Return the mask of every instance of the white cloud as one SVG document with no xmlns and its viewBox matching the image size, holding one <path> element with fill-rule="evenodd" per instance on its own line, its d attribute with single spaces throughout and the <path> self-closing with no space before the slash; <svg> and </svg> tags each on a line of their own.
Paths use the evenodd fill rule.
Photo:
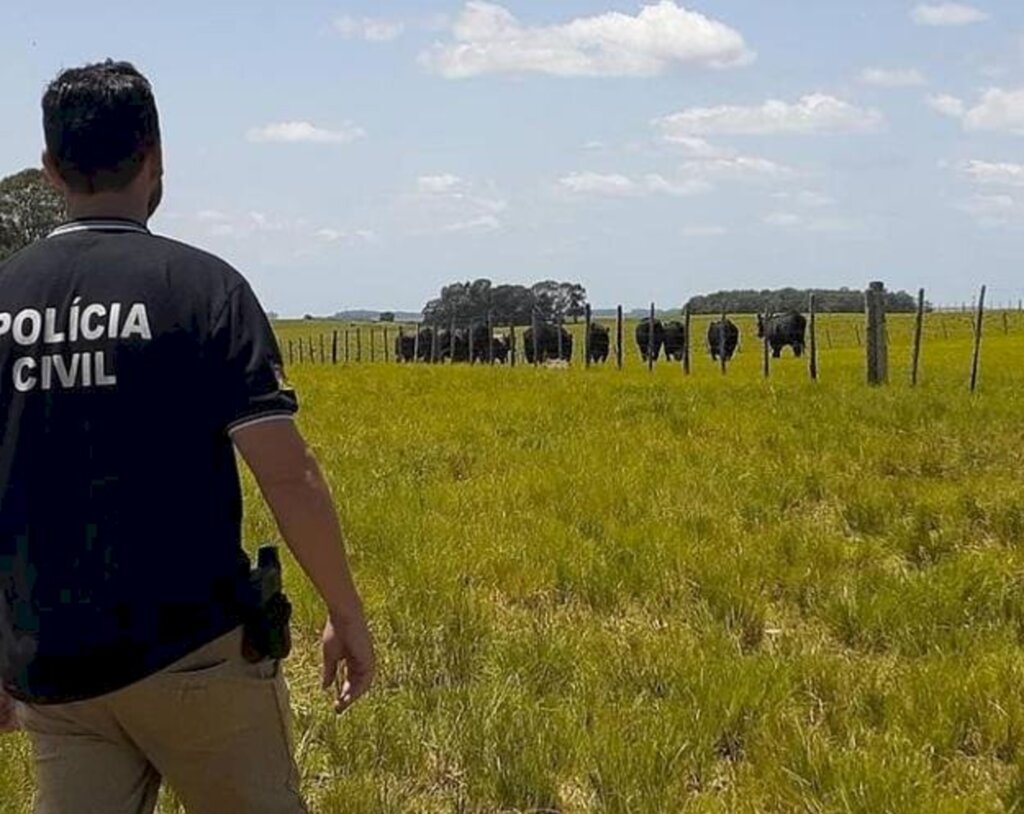
<svg viewBox="0 0 1024 814">
<path fill-rule="evenodd" d="M 787 212 L 776 212 L 764 216 L 763 220 L 766 224 L 779 227 L 788 228 L 798 226 L 802 224 L 804 220 L 801 216 L 795 213 Z"/>
<path fill-rule="evenodd" d="M 632 179 L 620 174 L 603 174 L 592 172 L 570 173 L 557 181 L 562 189 L 577 194 L 589 194 L 607 196 L 625 196 L 637 194 L 640 190 L 638 186 Z"/>
<path fill-rule="evenodd" d="M 962 211 L 974 218 L 978 225 L 984 228 L 998 228 L 1021 222 L 1024 217 L 1024 208 L 1014 197 L 1004 194 L 991 195 L 987 194 L 977 194 L 956 206 Z"/>
<path fill-rule="evenodd" d="M 497 216 L 508 208 L 508 202 L 500 195 L 492 182 L 478 182 L 450 173 L 437 173 L 417 177 L 414 190 L 400 195 L 394 199 L 395 213 L 404 223 L 404 231 L 411 236 L 491 232 L 502 228 L 502 220 Z"/>
<path fill-rule="evenodd" d="M 428 194 L 445 194 L 457 192 L 465 187 L 465 183 L 461 177 L 450 174 L 442 174 L 438 175 L 422 176 L 417 180 L 417 188 L 421 193 Z"/>
<path fill-rule="evenodd" d="M 965 112 L 963 119 L 965 129 L 973 131 L 998 131 L 1024 135 L 1024 88 L 1010 91 L 994 88 L 984 92 L 978 104 Z"/>
<path fill-rule="evenodd" d="M 963 118 L 966 112 L 966 108 L 964 102 L 959 98 L 946 94 L 927 96 L 926 103 L 935 111 L 943 115 L 959 119 Z"/>
<path fill-rule="evenodd" d="M 453 79 L 500 73 L 538 73 L 566 77 L 595 76 L 657 76 L 676 64 L 694 64 L 717 69 L 749 64 L 755 57 L 739 32 L 720 22 L 666 0 L 642 8 L 635 16 L 618 12 L 578 18 L 562 24 L 532 27 L 522 24 L 508 9 L 493 3 L 476 0 L 468 2 L 453 28 L 454 43 L 440 44 L 420 55 L 422 64 L 445 77 Z"/>
<path fill-rule="evenodd" d="M 348 144 L 365 137 L 365 131 L 349 123 L 345 123 L 340 130 L 331 130 L 317 127 L 308 122 L 280 122 L 252 128 L 246 134 L 247 140 L 254 143 L 305 143 L 328 144 Z"/>
<path fill-rule="evenodd" d="M 721 178 L 742 179 L 785 175 L 791 172 L 790 168 L 776 162 L 761 157 L 741 155 L 731 148 L 715 145 L 700 137 L 671 132 L 662 132 L 663 140 L 680 150 L 687 158 L 681 168 L 683 173 L 692 178 L 717 179 Z"/>
<path fill-rule="evenodd" d="M 758 157 L 738 155 L 730 158 L 716 158 L 705 160 L 684 162 L 682 169 L 687 173 L 708 178 L 725 178 L 742 179 L 758 177 L 774 177 L 786 175 L 791 172 L 790 168 L 767 159 Z"/>
<path fill-rule="evenodd" d="M 655 124 L 666 139 L 671 140 L 687 137 L 717 134 L 730 135 L 812 134 L 835 133 L 868 133 L 880 130 L 885 122 L 882 115 L 878 110 L 862 108 L 826 94 L 816 93 L 803 96 L 798 102 L 792 104 L 778 100 L 768 100 L 762 106 L 748 107 L 727 105 L 708 108 L 692 108 L 655 120 Z"/>
<path fill-rule="evenodd" d="M 674 197 L 688 197 L 706 193 L 713 189 L 712 185 L 704 179 L 686 178 L 671 180 L 658 173 L 651 173 L 637 179 L 616 173 L 577 172 L 567 175 L 559 179 L 558 186 L 563 192 L 581 196 L 612 197 L 631 197 L 655 194 L 662 194 Z"/>
<path fill-rule="evenodd" d="M 691 178 L 678 181 L 671 181 L 658 174 L 647 174 L 644 179 L 647 189 L 651 192 L 667 194 L 673 197 L 688 197 L 706 193 L 712 190 L 713 186 L 706 180 Z"/>
<path fill-rule="evenodd" d="M 664 134 L 664 140 L 680 148 L 683 153 L 689 157 L 699 159 L 729 158 L 735 156 L 735 151 L 712 144 L 700 137 L 677 134 Z"/>
<path fill-rule="evenodd" d="M 217 222 L 222 222 L 229 219 L 229 216 L 217 210 L 207 209 L 199 211 L 196 215 L 196 217 L 199 221 L 216 223 Z"/>
<path fill-rule="evenodd" d="M 954 206 L 969 215 L 983 228 L 996 228 L 1008 226 L 1020 227 L 1024 225 L 1024 173 L 1024 164 L 1008 162 L 993 162 L 973 159 L 961 162 L 953 166 L 956 172 L 974 187 L 974 194 Z"/>
<path fill-rule="evenodd" d="M 933 96 L 927 99 L 928 105 L 938 112 L 961 121 L 965 130 L 970 131 L 1004 132 L 1024 136 L 1024 88 L 1009 90 L 998 88 L 991 88 L 984 91 L 978 102 L 972 108 L 959 98 L 947 95 Z"/>
<path fill-rule="evenodd" d="M 968 160 L 958 165 L 959 172 L 972 182 L 981 185 L 992 186 L 1024 187 L 1024 164 L 1005 162 L 990 162 L 979 160 Z"/>
<path fill-rule="evenodd" d="M 925 77 L 919 69 L 899 69 L 867 68 L 860 73 L 860 81 L 865 84 L 880 87 L 896 88 L 920 86 L 928 83 Z"/>
<path fill-rule="evenodd" d="M 791 232 L 797 232 L 814 234 L 857 235 L 866 236 L 870 233 L 864 223 L 854 219 L 834 215 L 824 216 L 813 216 L 787 211 L 778 211 L 765 216 L 761 219 L 765 224 Z"/>
<path fill-rule="evenodd" d="M 313 236 L 327 243 L 346 243 L 350 244 L 369 243 L 374 243 L 378 241 L 378 236 L 373 230 L 361 229 L 350 231 L 341 230 L 333 228 L 323 228 L 316 231 Z"/>
<path fill-rule="evenodd" d="M 499 219 L 493 215 L 483 215 L 478 217 L 447 224 L 440 229 L 443 233 L 491 232 L 501 228 L 501 223 Z"/>
<path fill-rule="evenodd" d="M 347 39 L 361 39 L 369 42 L 380 43 L 393 41 L 402 35 L 405 30 L 404 22 L 378 18 L 343 16 L 334 19 L 334 28 L 343 37 Z"/>
<path fill-rule="evenodd" d="M 791 202 L 801 207 L 814 209 L 831 206 L 836 203 L 835 199 L 827 195 L 817 192 L 809 190 L 803 190 L 795 192 L 782 192 L 774 193 L 772 197 L 776 199 Z"/>
<path fill-rule="evenodd" d="M 948 27 L 961 26 L 984 21 L 990 18 L 989 14 L 973 6 L 954 2 L 945 2 L 941 3 L 921 3 L 914 7 L 910 14 L 912 19 L 917 25 L 937 27 Z"/>
<path fill-rule="evenodd" d="M 720 237 L 726 235 L 728 231 L 725 227 L 716 225 L 691 225 L 683 228 L 682 233 L 684 237 L 696 238 L 711 237 Z"/>
</svg>

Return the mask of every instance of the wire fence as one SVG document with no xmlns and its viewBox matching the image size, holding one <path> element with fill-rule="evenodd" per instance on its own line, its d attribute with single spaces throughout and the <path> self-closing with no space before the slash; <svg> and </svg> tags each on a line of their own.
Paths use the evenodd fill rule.
<svg viewBox="0 0 1024 814">
<path fill-rule="evenodd" d="M 646 318 L 626 317 L 620 307 L 617 317 L 588 316 L 577 321 L 535 322 L 530 325 L 495 325 L 490 318 L 439 323 L 349 323 L 324 330 L 321 322 L 308 331 L 299 323 L 279 332 L 282 351 L 289 366 L 375 364 L 444 365 L 458 364 L 514 367 L 528 365 L 625 368 L 642 364 L 651 370 L 666 364 L 678 365 L 686 376 L 692 372 L 695 358 L 706 354 L 727 374 L 735 358 L 753 352 L 762 357 L 764 376 L 771 376 L 776 353 L 768 335 L 759 336 L 758 320 L 772 315 L 740 314 L 690 314 L 686 309 L 658 310 L 653 303 Z M 971 305 L 925 309 L 924 292 L 920 292 L 919 313 L 883 313 L 874 317 L 881 321 L 873 330 L 872 315 L 820 313 L 809 302 L 801 347 L 787 346 L 790 351 L 807 359 L 809 377 L 819 377 L 821 355 L 834 351 L 862 349 L 868 354 L 868 379 L 872 382 L 871 356 L 909 349 L 912 355 L 912 383 L 916 385 L 922 349 L 945 343 L 973 342 L 971 385 L 976 387 L 982 337 L 997 335 L 1024 337 L 1024 299 L 988 310 L 983 290 Z M 735 326 L 735 343 L 729 341 L 723 326 Z M 872 383 L 882 383 L 888 378 L 884 371 Z"/>
</svg>

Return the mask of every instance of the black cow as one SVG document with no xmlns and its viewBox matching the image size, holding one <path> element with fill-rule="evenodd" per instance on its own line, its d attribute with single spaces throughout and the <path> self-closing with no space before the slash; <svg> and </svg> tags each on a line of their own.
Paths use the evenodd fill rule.
<svg viewBox="0 0 1024 814">
<path fill-rule="evenodd" d="M 685 326 L 680 321 L 674 321 L 664 324 L 664 336 L 663 345 L 666 357 L 667 358 L 678 362 L 682 361 L 684 355 L 686 342 L 685 331 Z"/>
<path fill-rule="evenodd" d="M 537 324 L 536 343 L 534 343 L 534 327 L 528 328 L 524 333 L 524 349 L 528 363 L 541 363 L 552 360 L 571 361 L 573 353 L 573 336 L 567 329 L 546 323 Z M 536 344 L 537 358 L 534 353 Z M 561 333 L 561 344 L 559 340 L 559 333 Z M 561 355 L 558 353 L 561 346 Z"/>
<path fill-rule="evenodd" d="M 723 357 L 727 362 L 733 358 L 739 341 L 739 329 L 732 321 L 727 318 L 713 322 L 709 325 L 707 337 L 708 347 L 712 360 L 717 361 Z"/>
<path fill-rule="evenodd" d="M 400 333 L 395 340 L 395 361 L 407 363 L 414 360 L 416 353 L 416 336 L 403 333 Z"/>
<path fill-rule="evenodd" d="M 589 341 L 589 358 L 592 363 L 603 363 L 607 361 L 610 351 L 610 328 L 592 321 L 590 328 Z"/>
<path fill-rule="evenodd" d="M 432 355 L 434 351 L 434 337 L 435 333 L 433 328 L 429 326 L 421 327 L 418 334 L 418 348 L 416 351 L 416 359 L 420 362 L 427 362 L 438 361 Z M 438 360 L 440 357 L 440 347 L 437 348 Z"/>
<path fill-rule="evenodd" d="M 789 345 L 797 358 L 802 356 L 805 345 L 807 319 L 800 313 L 796 311 L 788 311 L 780 314 L 758 315 L 758 337 L 764 339 L 767 334 L 767 340 L 772 349 L 774 358 L 780 358 L 784 347 Z"/>
<path fill-rule="evenodd" d="M 483 324 L 477 324 L 472 326 L 471 330 L 466 335 L 469 348 L 469 357 L 472 362 L 477 363 L 489 362 L 489 349 L 492 345 L 493 336 L 487 325 Z"/>
<path fill-rule="evenodd" d="M 501 336 L 492 337 L 491 343 L 492 347 L 492 355 L 495 362 L 504 364 L 508 361 L 511 348 L 508 338 Z"/>
<path fill-rule="evenodd" d="M 637 344 L 644 361 L 648 361 L 652 358 L 657 361 L 661 353 L 665 339 L 664 326 L 660 320 L 655 319 L 653 323 L 653 336 L 652 331 L 651 319 L 649 317 L 642 320 L 637 326 L 635 335 Z"/>
</svg>

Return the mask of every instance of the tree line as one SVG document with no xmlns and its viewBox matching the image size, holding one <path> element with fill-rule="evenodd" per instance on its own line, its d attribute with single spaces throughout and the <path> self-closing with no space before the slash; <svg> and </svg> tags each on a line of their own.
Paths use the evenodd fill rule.
<svg viewBox="0 0 1024 814">
<path fill-rule="evenodd" d="M 739 290 L 723 291 L 692 297 L 687 304 L 693 314 L 720 314 L 724 311 L 735 313 L 762 313 L 766 311 L 777 312 L 790 310 L 807 311 L 809 307 L 809 295 L 814 292 L 817 311 L 839 313 L 863 313 L 865 308 L 865 296 L 863 291 L 844 288 L 837 289 L 804 289 L 786 288 L 774 290 Z M 916 312 L 918 299 L 913 295 L 903 290 L 895 292 L 886 292 L 886 309 L 890 312 Z M 926 307 L 931 311 L 931 304 Z"/>
<path fill-rule="evenodd" d="M 453 321 L 460 323 L 491 320 L 494 325 L 529 325 L 534 319 L 553 323 L 562 320 L 578 321 L 585 313 L 588 293 L 582 284 L 547 280 L 529 286 L 504 284 L 494 285 L 489 279 L 479 279 L 471 282 L 458 282 L 445 286 L 438 297 L 427 302 L 423 309 L 423 320 L 429 323 L 447 324 Z"/>
</svg>

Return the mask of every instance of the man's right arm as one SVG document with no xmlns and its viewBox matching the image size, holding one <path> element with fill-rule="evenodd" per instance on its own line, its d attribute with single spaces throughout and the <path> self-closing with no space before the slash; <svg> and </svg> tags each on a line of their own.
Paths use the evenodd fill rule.
<svg viewBox="0 0 1024 814">
<path fill-rule="evenodd" d="M 370 688 L 375 668 L 373 646 L 360 599 L 351 576 L 335 506 L 318 464 L 292 420 L 286 418 L 251 423 L 231 432 L 232 440 L 253 473 L 274 516 L 284 540 L 326 604 L 328 617 L 323 636 L 324 662 L 323 686 L 336 686 L 338 712 L 342 711 Z"/>
</svg>

